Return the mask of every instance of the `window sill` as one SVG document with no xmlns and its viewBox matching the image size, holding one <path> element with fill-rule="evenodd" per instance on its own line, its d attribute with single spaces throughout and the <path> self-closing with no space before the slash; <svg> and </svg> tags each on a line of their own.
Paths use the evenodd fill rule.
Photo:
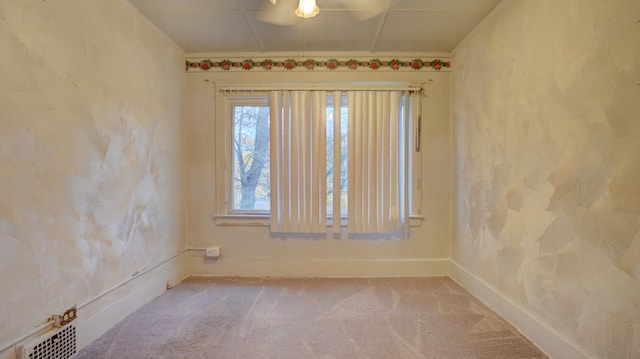
<svg viewBox="0 0 640 359">
<path fill-rule="evenodd" d="M 213 217 L 216 226 L 242 226 L 261 227 L 270 225 L 270 215 L 258 215 L 238 214 L 228 215 L 217 215 Z"/>
<path fill-rule="evenodd" d="M 214 221 L 216 226 L 231 226 L 254 227 L 266 227 L 270 226 L 270 216 L 266 215 L 232 214 L 234 215 L 216 215 L 212 218 Z M 409 217 L 409 227 L 420 227 L 425 218 L 421 215 L 413 215 Z M 346 220 L 342 220 L 341 227 L 346 227 Z M 331 220 L 329 220 L 327 225 L 332 225 Z"/>
</svg>

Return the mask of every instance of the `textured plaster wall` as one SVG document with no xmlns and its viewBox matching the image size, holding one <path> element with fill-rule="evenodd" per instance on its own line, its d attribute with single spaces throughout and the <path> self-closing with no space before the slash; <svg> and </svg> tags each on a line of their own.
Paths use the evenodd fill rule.
<svg viewBox="0 0 640 359">
<path fill-rule="evenodd" d="M 272 263 L 267 268 L 269 275 L 351 275 L 349 263 L 358 263 L 371 269 L 357 274 L 398 275 L 391 271 L 379 270 L 388 264 L 402 272 L 402 265 L 411 266 L 419 271 L 428 272 L 424 260 L 447 260 L 449 255 L 451 187 L 450 76 L 450 72 L 420 72 L 364 71 L 353 72 L 317 70 L 292 72 L 251 70 L 245 72 L 233 71 L 191 72 L 187 74 L 187 96 L 188 207 L 189 247 L 201 248 L 213 245 L 223 246 L 221 258 L 217 261 L 205 261 L 203 265 L 194 267 L 193 271 L 206 274 L 220 274 L 222 270 L 231 274 L 242 263 L 243 271 L 257 267 L 251 262 Z M 322 238 L 281 238 L 270 234 L 267 226 L 217 226 L 213 218 L 217 213 L 216 206 L 216 187 L 223 186 L 224 173 L 215 168 L 216 158 L 225 155 L 216 142 L 225 140 L 216 130 L 216 121 L 226 121 L 223 116 L 216 117 L 215 89 L 212 83 L 223 84 L 357 82 L 357 81 L 425 83 L 427 95 L 423 100 L 422 211 L 425 219 L 419 227 L 410 227 L 410 237 L 403 239 L 381 239 L 371 238 L 349 239 L 344 235 L 335 237 L 330 234 Z M 338 54 L 319 54 L 318 58 L 345 57 Z M 290 263 L 284 271 L 275 268 L 282 263 Z M 202 253 L 196 253 L 197 260 L 201 260 Z M 222 99 L 217 106 L 224 106 Z"/>
<path fill-rule="evenodd" d="M 0 8 L 0 345 L 10 342 L 45 321 L 50 315 L 91 298 L 183 248 L 183 146 L 182 105 L 184 58 L 182 50 L 149 24 L 126 0 L 1 0 Z"/>
<path fill-rule="evenodd" d="M 640 3 L 636 0 L 515 0 L 503 2 L 485 22 L 453 52 L 453 116 L 457 163 L 454 237 L 451 258 L 516 303 L 535 313 L 541 320 L 598 357 L 615 358 L 640 358 Z"/>
</svg>

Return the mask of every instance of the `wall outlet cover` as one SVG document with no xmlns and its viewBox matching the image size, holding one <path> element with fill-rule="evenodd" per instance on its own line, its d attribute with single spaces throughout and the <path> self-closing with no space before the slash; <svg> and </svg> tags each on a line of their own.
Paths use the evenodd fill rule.
<svg viewBox="0 0 640 359">
<path fill-rule="evenodd" d="M 216 258 L 220 256 L 220 247 L 208 247 L 210 248 L 206 248 L 205 254 L 207 258 L 208 257 Z"/>
</svg>

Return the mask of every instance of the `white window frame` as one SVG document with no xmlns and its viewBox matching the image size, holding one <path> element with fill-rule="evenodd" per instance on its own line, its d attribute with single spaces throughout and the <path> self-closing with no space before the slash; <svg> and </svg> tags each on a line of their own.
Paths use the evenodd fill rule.
<svg viewBox="0 0 640 359">
<path fill-rule="evenodd" d="M 268 91 L 258 89 L 250 92 L 240 91 L 228 94 L 216 93 L 215 102 L 215 175 L 216 213 L 213 218 L 217 226 L 270 226 L 270 213 L 266 211 L 232 210 L 232 204 L 233 172 L 231 167 L 233 162 L 233 105 L 268 105 Z M 413 227 L 422 225 L 423 220 L 422 209 L 422 158 L 421 109 L 423 105 L 422 97 L 417 107 L 418 115 L 412 117 L 416 120 L 409 125 L 410 131 L 408 135 L 410 153 L 409 166 L 409 225 Z M 346 218 L 342 218 L 341 226 L 346 226 Z"/>
</svg>

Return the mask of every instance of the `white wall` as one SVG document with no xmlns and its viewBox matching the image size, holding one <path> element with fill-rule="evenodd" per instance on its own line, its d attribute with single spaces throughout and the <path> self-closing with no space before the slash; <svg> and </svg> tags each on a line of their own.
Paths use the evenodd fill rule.
<svg viewBox="0 0 640 359">
<path fill-rule="evenodd" d="M 447 275 L 450 252 L 455 264 L 571 342 L 597 357 L 634 357 L 640 355 L 640 153 L 639 100 L 640 69 L 639 6 L 634 0 L 505 1 L 453 54 L 453 73 L 446 71 L 243 71 L 188 72 L 186 83 L 186 130 L 182 125 L 184 53 L 151 26 L 125 0 L 69 0 L 62 2 L 31 0 L 5 0 L 0 6 L 0 182 L 0 304 L 0 345 L 13 341 L 43 322 L 48 316 L 74 305 L 98 299 L 79 312 L 111 323 L 113 310 L 122 314 L 147 300 L 129 299 L 130 293 L 145 292 L 136 298 L 155 296 L 164 280 L 180 278 L 186 273 L 217 275 L 330 276 Z M 204 80 L 221 83 L 360 81 L 426 82 L 427 96 L 423 101 L 423 221 L 407 239 L 350 239 L 344 236 L 315 239 L 272 237 L 266 227 L 219 226 L 215 222 L 216 155 L 215 108 L 214 87 Z M 180 252 L 187 245 L 195 249 L 220 244 L 224 253 L 219 260 L 204 260 L 200 251 L 191 251 L 189 267 L 181 268 L 178 258 L 163 264 L 154 277 L 133 281 L 103 298 L 98 295 Z M 453 121 L 457 166 L 452 178 L 450 80 L 453 84 Z M 456 179 L 454 224 L 451 219 L 452 179 Z M 341 54 L 324 54 L 316 57 L 331 58 Z M 183 189 L 189 204 L 183 208 Z"/>
<path fill-rule="evenodd" d="M 183 196 L 183 129 L 182 118 L 184 75 L 184 52 L 152 26 L 125 0 L 3 0 L 0 4 L 0 243 L 0 347 L 10 343 L 44 322 L 50 316 L 72 306 L 95 299 L 97 295 L 184 249 Z M 104 309 L 142 284 L 125 287 L 106 301 L 100 300 L 79 311 L 80 318 Z M 161 268 L 168 277 L 175 277 L 180 270 L 173 264 Z"/>
<path fill-rule="evenodd" d="M 215 245 L 222 246 L 222 256 L 217 260 L 205 260 L 201 251 L 191 251 L 191 273 L 211 275 L 324 276 L 378 276 L 448 274 L 450 224 L 451 180 L 450 89 L 450 73 L 446 71 L 400 71 L 382 70 L 334 71 L 318 69 L 312 71 L 300 69 L 288 72 L 281 70 L 265 71 L 261 69 L 201 72 L 188 72 L 187 77 L 187 94 L 188 214 L 188 247 L 199 248 Z M 423 191 L 422 195 L 424 220 L 420 227 L 411 227 L 409 239 L 348 239 L 344 235 L 337 238 L 329 235 L 320 239 L 290 238 L 285 239 L 270 235 L 268 227 L 240 227 L 216 225 L 212 217 L 217 214 L 215 188 L 223 184 L 216 182 L 215 158 L 225 154 L 216 152 L 216 140 L 215 123 L 226 119 L 215 117 L 215 87 L 210 83 L 271 83 L 278 82 L 301 83 L 331 82 L 334 81 L 380 81 L 425 83 L 428 97 L 423 100 Z M 344 54 L 316 54 L 316 59 L 345 58 Z M 222 54 L 213 54 L 218 58 L 224 58 Z"/>
<path fill-rule="evenodd" d="M 606 358 L 640 358 L 640 146 L 640 2 L 633 0 L 602 1 L 598 0 L 518 0 L 503 2 L 453 53 L 453 116 L 456 150 L 455 230 L 451 258 L 462 268 L 543 323 L 590 356 Z"/>
</svg>

